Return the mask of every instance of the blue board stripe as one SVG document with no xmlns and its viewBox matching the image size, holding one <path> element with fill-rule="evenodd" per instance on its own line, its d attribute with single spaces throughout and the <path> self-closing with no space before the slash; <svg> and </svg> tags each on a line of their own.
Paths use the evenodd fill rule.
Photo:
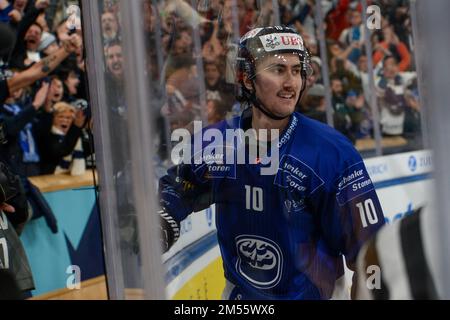
<svg viewBox="0 0 450 320">
<path fill-rule="evenodd" d="M 167 285 L 197 259 L 199 258 L 212 248 L 217 245 L 217 231 L 214 230 L 181 250 L 176 254 L 172 257 L 166 261 L 164 265 L 168 268 L 165 278 Z"/>
<path fill-rule="evenodd" d="M 398 178 L 387 180 L 381 181 L 374 183 L 375 190 L 376 189 L 380 189 L 393 186 L 398 185 L 415 182 L 430 179 L 432 179 L 432 174 L 430 173 L 424 173 L 426 174 L 422 174 L 411 176 Z"/>
</svg>

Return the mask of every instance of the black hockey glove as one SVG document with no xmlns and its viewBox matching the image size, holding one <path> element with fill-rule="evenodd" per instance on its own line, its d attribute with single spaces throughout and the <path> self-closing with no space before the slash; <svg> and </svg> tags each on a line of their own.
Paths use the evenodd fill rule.
<svg viewBox="0 0 450 320">
<path fill-rule="evenodd" d="M 169 215 L 164 207 L 158 213 L 160 217 L 160 237 L 161 245 L 163 253 L 168 251 L 172 246 L 178 239 L 180 235 L 180 227 L 178 223 Z"/>
</svg>

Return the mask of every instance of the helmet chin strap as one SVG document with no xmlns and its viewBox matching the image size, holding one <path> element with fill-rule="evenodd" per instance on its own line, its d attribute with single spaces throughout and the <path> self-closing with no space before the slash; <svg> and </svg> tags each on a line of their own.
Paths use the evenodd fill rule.
<svg viewBox="0 0 450 320">
<path fill-rule="evenodd" d="M 253 80 L 252 83 L 253 91 L 251 94 L 249 98 L 250 102 L 257 108 L 265 115 L 270 118 L 277 121 L 286 119 L 287 118 L 291 116 L 291 114 L 281 117 L 276 115 L 270 111 L 269 111 L 267 107 L 265 107 L 263 103 L 257 98 L 255 94 L 256 91 Z M 296 105 L 298 104 L 301 98 L 306 87 L 306 79 L 302 84 L 302 89 L 301 89 L 299 97 L 296 103 Z"/>
</svg>

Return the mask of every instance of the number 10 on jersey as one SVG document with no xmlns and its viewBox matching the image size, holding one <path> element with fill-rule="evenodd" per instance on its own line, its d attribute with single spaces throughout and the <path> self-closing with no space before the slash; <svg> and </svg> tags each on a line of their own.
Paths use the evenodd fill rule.
<svg viewBox="0 0 450 320">
<path fill-rule="evenodd" d="M 263 211 L 263 189 L 259 187 L 254 187 L 247 185 L 245 185 L 246 195 L 246 208 L 247 210 L 251 210 L 261 212 Z"/>
<path fill-rule="evenodd" d="M 371 198 L 364 200 L 364 206 L 362 202 L 357 203 L 356 205 L 359 210 L 360 215 L 363 228 L 366 228 L 369 224 L 372 225 L 377 223 L 378 222 L 378 218 L 375 207 L 373 202 Z"/>
</svg>

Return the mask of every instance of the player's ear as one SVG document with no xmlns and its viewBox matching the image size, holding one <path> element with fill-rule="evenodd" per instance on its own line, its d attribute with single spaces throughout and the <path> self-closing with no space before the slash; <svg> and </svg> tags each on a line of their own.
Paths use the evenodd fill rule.
<svg viewBox="0 0 450 320">
<path fill-rule="evenodd" d="M 245 86 L 247 90 L 252 91 L 253 91 L 253 89 L 252 80 L 250 80 L 247 73 L 244 73 L 243 76 L 243 80 L 244 86 Z"/>
</svg>

